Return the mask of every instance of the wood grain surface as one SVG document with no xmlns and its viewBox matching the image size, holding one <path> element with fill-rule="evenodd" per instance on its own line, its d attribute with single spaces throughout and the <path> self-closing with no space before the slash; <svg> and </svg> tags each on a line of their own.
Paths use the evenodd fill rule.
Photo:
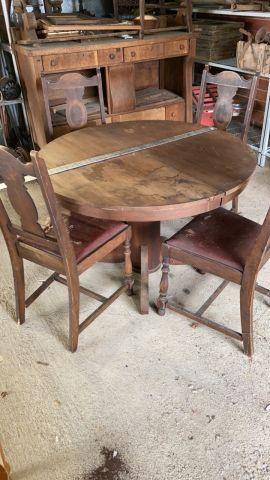
<svg viewBox="0 0 270 480">
<path fill-rule="evenodd" d="M 212 131 L 172 143 L 152 148 L 139 152 L 52 176 L 52 182 L 55 190 L 64 205 L 78 212 L 101 218 L 124 220 L 130 222 L 150 222 L 190 216 L 216 208 L 232 199 L 244 189 L 256 166 L 255 154 L 239 139 L 225 132 Z M 123 124 L 113 124 L 86 128 L 58 138 L 41 149 L 39 154 L 50 168 L 83 160 L 90 157 L 145 143 L 201 128 L 197 125 L 163 121 L 137 121 Z"/>
</svg>

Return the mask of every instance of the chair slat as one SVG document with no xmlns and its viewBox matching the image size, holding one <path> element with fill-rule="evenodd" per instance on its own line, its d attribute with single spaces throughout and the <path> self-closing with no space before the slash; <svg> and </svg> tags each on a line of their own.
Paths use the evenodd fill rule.
<svg viewBox="0 0 270 480">
<path fill-rule="evenodd" d="M 51 93 L 58 92 L 63 104 L 63 94 L 65 101 L 63 108 L 65 111 L 67 123 L 71 129 L 78 129 L 84 127 L 87 123 L 88 115 L 84 97 L 85 88 L 97 86 L 98 92 L 101 122 L 105 124 L 105 111 L 101 72 L 100 68 L 96 68 L 96 74 L 90 77 L 87 77 L 79 73 L 74 72 L 70 73 L 65 73 L 55 80 L 52 76 L 46 75 L 41 76 L 42 84 L 49 137 L 53 137 L 52 111 L 55 110 L 54 106 L 50 107 L 50 97 Z"/>
</svg>

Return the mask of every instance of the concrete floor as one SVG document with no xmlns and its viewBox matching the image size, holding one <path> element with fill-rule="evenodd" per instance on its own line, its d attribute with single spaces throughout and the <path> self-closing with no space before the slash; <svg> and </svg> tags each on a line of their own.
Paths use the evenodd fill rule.
<svg viewBox="0 0 270 480">
<path fill-rule="evenodd" d="M 236 480 L 270 479 L 270 368 L 270 306 L 260 294 L 255 297 L 255 355 L 252 363 L 244 356 L 238 343 L 204 327 L 191 328 L 191 322 L 171 312 L 161 318 L 152 310 L 149 316 L 139 316 L 136 307 L 137 298 L 122 297 L 110 307 L 108 311 L 81 335 L 78 353 L 72 354 L 66 350 L 67 325 L 67 297 L 65 287 L 58 284 L 52 286 L 28 310 L 26 324 L 20 327 L 14 322 L 13 285 L 7 252 L 1 236 L 0 347 L 0 438 L 12 468 L 12 480 Z M 209 275 L 201 276 L 188 267 L 172 267 L 171 272 L 171 294 L 190 307 L 199 306 L 220 281 Z M 270 165 L 264 169 L 258 168 L 255 176 L 241 198 L 240 205 L 244 215 L 261 222 L 268 208 L 270 193 Z M 238 287 L 230 284 L 209 310 L 208 315 L 236 329 L 240 324 Z M 81 278 L 85 286 L 96 286 L 107 294 L 119 283 L 121 266 L 99 264 Z M 45 271 L 33 265 L 26 264 L 26 279 L 29 292 L 47 276 Z M 156 298 L 160 276 L 159 271 L 150 277 L 152 301 Z M 269 287 L 270 264 L 261 271 L 260 282 Z M 96 302 L 82 297 L 82 317 Z M 182 222 L 164 224 L 164 233 L 170 235 Z"/>
</svg>

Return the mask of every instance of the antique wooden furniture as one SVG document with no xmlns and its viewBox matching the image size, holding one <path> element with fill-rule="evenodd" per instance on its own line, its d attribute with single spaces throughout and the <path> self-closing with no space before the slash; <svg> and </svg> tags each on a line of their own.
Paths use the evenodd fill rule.
<svg viewBox="0 0 270 480">
<path fill-rule="evenodd" d="M 262 226 L 248 219 L 222 208 L 220 208 L 211 213 L 199 215 L 169 239 L 165 241 L 162 246 L 163 261 L 162 276 L 160 287 L 160 295 L 157 301 L 158 315 L 164 315 L 166 306 L 174 311 L 238 340 L 243 341 L 245 355 L 252 356 L 253 350 L 253 299 L 255 290 L 270 297 L 270 290 L 256 284 L 256 279 L 259 271 L 270 257 L 270 208 Z M 183 264 L 187 264 L 204 271 L 218 276 L 224 279 L 222 283 L 195 314 L 167 301 L 169 264 L 175 260 Z M 230 281 L 241 286 L 240 294 L 241 322 L 242 329 L 240 333 L 206 318 L 203 314 L 222 291 Z"/>
<path fill-rule="evenodd" d="M 143 314 L 148 314 L 149 312 L 149 272 L 148 261 L 149 263 L 148 256 L 148 246 L 146 245 L 141 245 L 140 248 L 141 256 L 140 275 L 141 273 L 140 288 L 140 313 Z"/>
<path fill-rule="evenodd" d="M 57 202 L 44 161 L 35 153 L 32 158 L 32 162 L 24 164 L 15 156 L 13 151 L 1 146 L 0 151 L 0 174 L 5 182 L 9 199 L 20 220 L 20 225 L 15 225 L 10 219 L 1 200 L 0 203 L 0 224 L 9 252 L 13 271 L 16 303 L 17 320 L 21 325 L 25 320 L 25 307 L 29 306 L 54 280 L 68 286 L 69 300 L 69 346 L 72 353 L 77 349 L 78 335 L 123 292 L 132 293 L 132 267 L 130 257 L 130 247 L 131 229 L 124 222 L 102 221 L 81 215 L 72 214 L 64 219 Z M 125 280 L 123 285 L 108 298 L 80 286 L 79 281 L 79 275 L 114 249 L 123 244 L 125 257 Z M 50 269 L 54 272 L 47 280 L 42 283 L 36 291 L 25 300 L 24 275 L 23 258 Z M 38 222 L 38 212 L 34 202 L 26 188 L 23 178 L 28 175 L 37 179 L 50 217 L 50 225 L 45 228 Z M 79 324 L 79 298 L 80 292 L 101 302 L 101 306 L 88 316 L 83 322 Z"/>
<path fill-rule="evenodd" d="M 247 80 L 242 77 L 238 73 L 231 71 L 222 71 L 215 75 L 211 74 L 209 70 L 209 66 L 206 66 L 203 72 L 199 97 L 196 115 L 196 121 L 200 124 L 204 105 L 204 100 L 207 84 L 217 85 L 217 90 L 218 96 L 216 100 L 214 111 L 214 123 L 216 127 L 226 131 L 232 119 L 233 113 L 233 100 L 239 89 L 244 89 L 249 91 L 249 93 L 244 120 L 241 131 L 241 138 L 245 143 L 247 140 L 248 130 L 250 125 L 250 121 L 255 98 L 258 76 L 256 75 Z"/>
<path fill-rule="evenodd" d="M 114 10 L 114 16 L 117 18 L 123 16 L 123 18 L 134 18 L 134 12 L 139 8 L 140 14 L 138 18 L 139 19 L 144 31 L 151 30 L 151 31 L 164 30 L 172 30 L 179 29 L 186 27 L 188 32 L 192 32 L 192 4 L 191 0 L 183 0 L 172 2 L 166 2 L 162 0 L 155 2 L 148 2 L 143 0 L 143 6 L 136 0 L 113 0 Z M 144 12 L 149 12 L 154 11 L 155 15 L 149 22 L 147 21 L 148 17 Z M 168 14 L 167 12 L 171 12 L 176 9 L 176 13 L 172 14 L 173 13 Z"/>
<path fill-rule="evenodd" d="M 53 41 L 82 40 L 97 38 L 108 36 L 115 36 L 120 33 L 126 34 L 130 33 L 134 34 L 138 33 L 141 39 L 143 36 L 144 4 L 144 0 L 140 0 L 138 5 L 141 13 L 139 24 L 136 24 L 132 21 L 124 21 L 122 22 L 112 18 L 100 18 L 81 15 L 68 21 L 65 15 L 57 16 L 47 16 L 38 20 L 36 27 L 38 33 L 39 33 L 37 42 L 41 44 Z M 30 37 L 27 43 L 34 43 Z M 19 42 L 20 43 L 25 43 L 27 42 Z"/>
<path fill-rule="evenodd" d="M 39 154 L 47 164 L 54 189 L 64 207 L 76 212 L 100 218 L 127 221 L 132 227 L 132 259 L 135 269 L 140 270 L 141 254 L 141 246 L 148 246 L 149 272 L 159 269 L 161 244 L 160 231 L 160 221 L 192 216 L 214 209 L 230 201 L 244 189 L 256 167 L 256 158 L 251 149 L 238 138 L 225 132 L 195 125 L 170 121 L 136 121 L 85 128 L 56 139 L 42 148 Z"/>
<path fill-rule="evenodd" d="M 203 72 L 196 116 L 196 122 L 201 123 L 204 106 L 204 101 L 207 85 L 208 84 L 217 85 L 217 92 L 218 96 L 215 100 L 215 105 L 213 114 L 214 124 L 217 128 L 224 130 L 229 126 L 233 116 L 233 100 L 239 89 L 247 90 L 249 93 L 243 124 L 241 130 L 241 134 L 240 138 L 246 143 L 255 97 L 258 80 L 258 76 L 256 75 L 247 80 L 242 77 L 237 73 L 232 71 L 222 71 L 215 75 L 211 74 L 209 70 L 209 66 L 206 66 Z M 238 212 L 238 198 L 236 197 L 233 201 L 233 211 Z"/>
<path fill-rule="evenodd" d="M 97 67 L 101 67 L 102 79 L 105 93 L 106 123 L 130 120 L 175 120 L 192 122 L 192 74 L 193 56 L 195 52 L 195 37 L 192 33 L 171 32 L 145 36 L 142 40 L 135 38 L 131 39 L 113 38 L 80 43 L 70 42 L 54 43 L 38 46 L 29 46 L 15 45 L 24 93 L 26 97 L 31 129 L 34 142 L 41 148 L 51 139 L 45 135 L 48 130 L 44 99 L 41 84 L 41 75 L 57 78 L 61 75 L 72 71 L 87 74 Z M 55 138 L 69 131 L 68 125 L 55 126 L 54 131 Z M 95 116 L 88 115 L 89 126 L 95 122 Z"/>
<path fill-rule="evenodd" d="M 104 101 L 100 68 L 96 68 L 96 74 L 90 77 L 86 77 L 77 72 L 69 73 L 61 75 L 59 79 L 51 78 L 45 75 L 41 77 L 47 119 L 48 131 L 48 136 L 53 137 L 53 132 L 52 113 L 65 110 L 67 123 L 72 130 L 84 127 L 87 123 L 88 115 L 84 94 L 86 87 L 97 87 L 98 91 L 99 106 L 98 104 L 99 115 L 102 123 L 105 123 L 105 116 Z M 50 94 L 54 96 L 50 103 Z M 64 105 L 63 102 L 63 93 L 64 95 Z"/>
<path fill-rule="evenodd" d="M 29 45 L 34 43 L 42 45 L 53 41 L 85 40 L 89 39 L 116 36 L 120 34 L 139 34 L 140 38 L 143 38 L 144 30 L 144 10 L 145 0 L 138 0 L 136 7 L 139 12 L 139 21 L 135 22 L 134 15 L 128 18 L 120 19 L 108 17 L 94 17 L 85 13 L 64 13 L 60 15 L 61 11 L 55 11 L 55 9 L 47 8 L 49 3 L 58 10 L 61 6 L 62 0 L 45 0 L 46 16 L 39 11 L 30 13 L 25 10 L 25 6 L 17 11 L 21 18 L 20 24 L 11 28 L 13 38 L 20 44 Z M 54 10 L 50 12 L 47 10 Z"/>
<path fill-rule="evenodd" d="M 138 24 L 140 25 L 142 29 L 140 33 L 141 37 L 143 36 L 144 26 L 145 6 L 145 0 L 125 0 L 121 2 L 121 0 L 113 0 L 114 16 L 115 18 L 119 19 L 120 17 L 119 6 L 121 9 L 121 5 L 128 8 L 129 10 L 129 7 L 137 8 L 139 11 L 139 20 Z M 134 20 L 134 15 L 133 18 Z"/>
<path fill-rule="evenodd" d="M 10 478 L 10 474 L 11 470 L 10 466 L 7 461 L 5 457 L 3 449 L 0 442 L 0 480 L 9 480 Z"/>
</svg>

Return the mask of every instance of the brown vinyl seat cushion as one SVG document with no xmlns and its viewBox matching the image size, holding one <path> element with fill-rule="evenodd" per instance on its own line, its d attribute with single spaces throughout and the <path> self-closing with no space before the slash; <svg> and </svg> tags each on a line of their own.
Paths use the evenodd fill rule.
<svg viewBox="0 0 270 480">
<path fill-rule="evenodd" d="M 122 222 L 119 222 L 107 220 L 102 220 L 73 213 L 66 219 L 74 249 L 77 262 L 81 262 L 85 258 L 118 234 L 128 228 L 128 225 Z"/>
<path fill-rule="evenodd" d="M 213 211 L 203 214 L 195 218 L 179 231 L 166 241 L 166 244 L 177 249 L 199 256 L 238 270 L 243 271 L 248 256 L 256 238 L 261 229 L 261 225 L 223 208 L 219 208 Z M 173 258 L 172 250 L 169 255 Z"/>
</svg>

